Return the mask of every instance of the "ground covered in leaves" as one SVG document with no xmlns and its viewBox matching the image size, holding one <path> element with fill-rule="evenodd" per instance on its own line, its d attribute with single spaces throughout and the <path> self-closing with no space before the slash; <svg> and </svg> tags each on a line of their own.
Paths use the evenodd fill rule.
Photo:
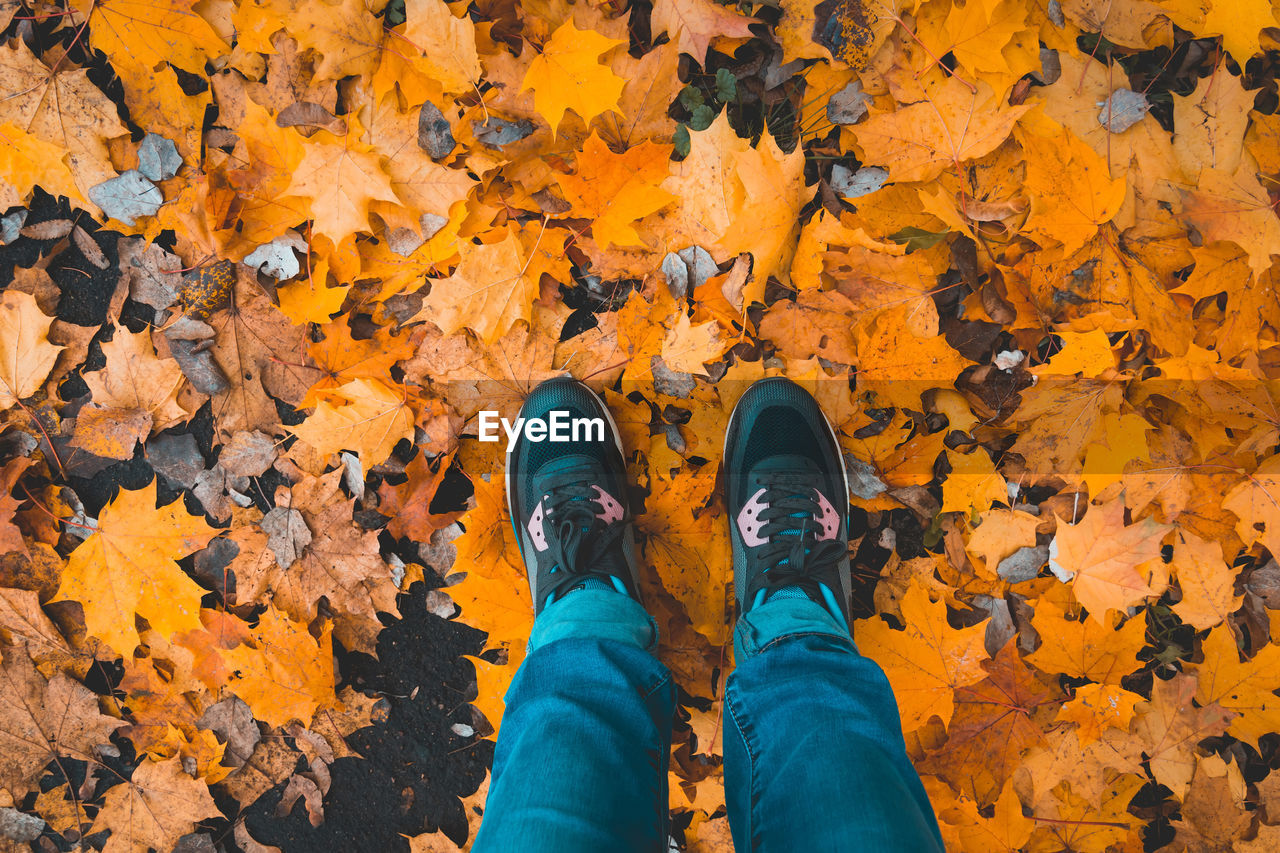
<svg viewBox="0 0 1280 853">
<path fill-rule="evenodd" d="M 785 374 L 812 389 L 838 428 L 853 477 L 856 641 L 885 668 L 950 849 L 984 851 L 1276 850 L 1280 840 L 1280 670 L 1280 117 L 1276 116 L 1280 21 L 1268 0 L 760 0 L 579 0 L 0 0 L 0 798 L 0 847 L 46 851 L 458 850 L 479 825 L 502 693 L 519 663 L 533 614 L 501 496 L 502 443 L 476 440 L 479 410 L 511 416 L 534 383 L 568 371 L 604 393 L 625 436 L 648 578 L 645 592 L 682 691 L 671 765 L 675 844 L 692 851 L 729 850 L 719 759 L 720 693 L 732 665 L 730 567 L 717 467 L 728 410 L 752 379 Z"/>
</svg>

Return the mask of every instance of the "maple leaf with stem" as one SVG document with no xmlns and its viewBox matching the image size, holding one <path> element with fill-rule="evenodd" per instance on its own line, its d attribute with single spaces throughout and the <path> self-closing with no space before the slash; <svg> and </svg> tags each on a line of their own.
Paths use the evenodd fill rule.
<svg viewBox="0 0 1280 853">
<path fill-rule="evenodd" d="M 1123 677 L 1139 668 L 1137 654 L 1146 643 L 1146 621 L 1141 618 L 1132 618 L 1117 629 L 1110 624 L 1093 619 L 1068 622 L 1063 611 L 1052 601 L 1042 600 L 1037 604 L 1031 624 L 1041 638 L 1041 646 L 1027 658 L 1030 662 L 1046 673 L 1062 673 L 1069 676 L 1118 685 Z"/>
<path fill-rule="evenodd" d="M 109 829 L 111 833 L 104 848 L 104 853 L 132 853 L 153 848 L 171 850 L 180 837 L 192 831 L 197 821 L 221 816 L 205 782 L 191 777 L 183 769 L 181 760 L 176 756 L 164 761 L 143 761 L 128 780 L 108 790 L 94 822 L 94 832 Z"/>
<path fill-rule="evenodd" d="M 475 25 L 468 16 L 456 17 L 443 0 L 407 0 L 405 8 L 405 42 L 421 51 L 420 64 L 425 74 L 442 85 L 449 92 L 470 91 L 483 74 L 477 52 Z"/>
<path fill-rule="evenodd" d="M 924 99 L 889 112 L 872 116 L 852 128 L 859 145 L 866 154 L 865 163 L 888 169 L 892 181 L 926 181 L 935 178 L 948 168 L 990 153 L 1006 139 L 1019 119 L 1030 109 L 1030 105 L 1011 107 L 1001 104 L 989 85 L 980 82 L 975 89 L 950 76 Z"/>
<path fill-rule="evenodd" d="M 518 320 L 530 320 L 533 301 L 538 292 L 538 278 L 529 272 L 530 260 L 513 228 L 508 228 L 500 241 L 477 245 L 465 242 L 461 250 L 462 259 L 452 277 L 434 280 L 417 319 L 429 319 L 448 335 L 464 327 L 472 329 L 485 344 L 491 345 L 508 332 Z"/>
<path fill-rule="evenodd" d="M 1197 695 L 1197 680 L 1193 675 L 1181 674 L 1168 681 L 1154 680 L 1150 704 L 1140 710 L 1131 727 L 1133 746 L 1146 754 L 1153 777 L 1172 791 L 1175 797 L 1183 799 L 1194 774 L 1199 743 L 1206 738 L 1221 734 L 1236 714 L 1212 702 L 1196 708 L 1190 701 Z"/>
<path fill-rule="evenodd" d="M 327 611 L 334 616 L 334 637 L 348 649 L 376 654 L 376 637 L 383 627 L 377 616 L 379 612 L 397 615 L 396 596 L 398 591 L 379 552 L 377 531 L 367 531 L 353 522 L 353 502 L 345 499 L 340 490 L 342 467 L 318 477 L 306 477 L 277 495 L 277 503 L 299 511 L 313 538 L 285 571 L 268 546 L 268 535 L 256 526 L 244 525 L 231 534 L 241 550 L 229 567 L 236 577 L 236 593 L 239 603 L 254 601 L 270 591 L 272 603 L 296 622 L 308 624 L 319 616 L 323 598 L 327 603 Z"/>
<path fill-rule="evenodd" d="M 651 19 L 652 34 L 654 38 L 665 32 L 681 51 L 693 57 L 701 64 L 705 65 L 707 52 L 712 41 L 719 38 L 749 38 L 752 34 L 749 26 L 756 20 L 743 16 L 713 0 L 658 0 L 654 4 Z"/>
<path fill-rule="evenodd" d="M 1266 644 L 1252 659 L 1241 661 L 1241 651 L 1229 626 L 1224 624 L 1213 628 L 1202 642 L 1203 663 L 1187 665 L 1196 673 L 1198 681 L 1195 699 L 1204 708 L 1215 703 L 1228 711 L 1239 714 L 1227 728 L 1229 734 L 1254 745 L 1262 734 L 1280 730 L 1280 699 L 1274 695 L 1275 673 L 1280 670 L 1280 646 Z"/>
<path fill-rule="evenodd" d="M 1090 506 L 1078 524 L 1060 522 L 1050 552 L 1051 567 L 1056 565 L 1055 572 L 1070 577 L 1074 596 L 1089 612 L 1091 618 L 1104 625 L 1108 609 L 1122 610 L 1149 597 L 1161 594 L 1167 583 L 1167 572 L 1161 559 L 1161 541 L 1171 528 L 1148 517 L 1130 526 L 1124 523 L 1124 505 L 1120 499 L 1105 504 Z"/>
<path fill-rule="evenodd" d="M 956 790 L 975 799 L 981 807 L 994 802 L 1019 765 L 1019 759 L 1026 750 L 1044 742 L 1040 719 L 1052 710 L 1058 691 L 1040 682 L 1034 672 L 1023 663 L 1014 642 L 1010 642 L 1000 649 L 995 658 L 982 664 L 988 676 L 975 684 L 957 688 L 955 692 L 955 710 L 948 727 L 947 741 L 921 764 L 921 771 L 936 773 L 949 781 Z"/>
<path fill-rule="evenodd" d="M 461 512 L 431 513 L 431 503 L 453 463 L 452 453 L 443 457 L 429 458 L 427 453 L 421 452 L 404 468 L 408 481 L 396 487 L 384 482 L 379 489 L 380 512 L 392 516 L 386 528 L 395 536 L 404 536 L 416 541 L 428 541 L 433 533 L 450 525 L 461 517 Z"/>
<path fill-rule="evenodd" d="M 6 95 L 0 102 L 0 124 L 10 123 L 39 140 L 63 151 L 77 190 L 68 194 L 84 203 L 82 195 L 99 182 L 115 177 L 108 148 L 109 141 L 127 134 L 129 130 L 120 122 L 115 105 L 89 78 L 87 69 L 60 69 L 47 67 L 20 39 L 0 48 L 0 78 L 5 80 Z M 60 170 L 50 164 L 41 171 L 52 179 Z M 51 190 L 63 181 L 55 180 L 45 187 Z M 6 136 L 6 144 L 16 144 L 18 140 Z M 85 204 L 90 210 L 97 211 L 97 206 Z M 61 161 L 64 155 L 58 155 L 53 162 Z"/>
<path fill-rule="evenodd" d="M 367 467 L 385 461 L 398 441 L 413 438 L 414 414 L 402 389 L 398 390 L 379 380 L 358 377 L 340 387 L 324 390 L 313 414 L 297 426 L 288 429 L 326 458 L 344 449 L 354 450 Z"/>
<path fill-rule="evenodd" d="M 62 673 L 47 679 L 37 671 L 23 644 L 6 646 L 0 668 L 0 748 L 6 758 L 0 768 L 0 785 L 19 798 L 37 782 L 49 762 L 63 755 L 83 761 L 94 761 L 93 747 L 108 743 L 112 732 L 126 723 L 100 714 L 96 696 L 84 686 Z"/>
<path fill-rule="evenodd" d="M 748 251 L 754 259 L 751 281 L 744 287 L 737 310 L 762 299 L 767 278 L 775 274 L 784 284 L 793 255 L 800 211 L 816 191 L 806 186 L 804 151 L 799 147 L 786 155 L 766 128 L 757 146 L 739 137 L 729 122 L 728 111 L 723 109 L 706 130 L 690 132 L 690 153 L 683 161 L 671 165 L 671 173 L 662 188 L 680 198 L 680 203 L 650 227 L 649 241 L 657 240 L 663 251 L 674 252 L 695 244 L 704 248 L 720 263 Z"/>
<path fill-rule="evenodd" d="M 332 625 L 325 625 L 317 639 L 309 633 L 305 624 L 293 621 L 270 605 L 250 634 L 252 645 L 245 644 L 220 652 L 235 675 L 229 682 L 231 689 L 254 711 L 254 716 L 271 726 L 282 726 L 295 719 L 309 726 L 317 709 L 335 701 L 333 654 L 331 637 Z"/>
</svg>

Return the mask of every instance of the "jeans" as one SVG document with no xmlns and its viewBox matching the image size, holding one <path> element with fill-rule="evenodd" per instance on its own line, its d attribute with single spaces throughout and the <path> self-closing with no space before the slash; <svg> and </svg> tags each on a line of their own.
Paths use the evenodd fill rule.
<svg viewBox="0 0 1280 853">
<path fill-rule="evenodd" d="M 727 681 L 724 699 L 724 781 L 727 813 L 736 851 L 942 851 L 942 842 L 929 800 L 906 754 L 896 704 L 886 677 L 875 663 L 859 655 L 845 630 L 822 608 L 807 599 L 773 599 L 740 618 L 735 631 L 736 668 Z M 617 592 L 585 589 L 550 605 L 535 622 L 527 655 L 506 696 L 506 710 L 497 744 L 487 805 L 473 851 L 664 851 L 668 849 L 668 759 L 676 696 L 671 674 L 652 654 L 657 645 L 657 627 L 640 604 Z"/>
</svg>

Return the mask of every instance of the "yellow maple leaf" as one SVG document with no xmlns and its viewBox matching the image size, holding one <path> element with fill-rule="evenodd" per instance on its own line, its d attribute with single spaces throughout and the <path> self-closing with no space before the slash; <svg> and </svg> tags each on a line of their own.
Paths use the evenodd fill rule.
<svg viewBox="0 0 1280 853">
<path fill-rule="evenodd" d="M 254 0 L 238 4 L 234 17 L 238 48 L 269 54 L 278 53 L 271 36 L 283 28 L 302 50 L 311 49 L 316 53 L 314 73 L 317 80 L 337 80 L 349 76 L 371 75 L 377 67 L 380 55 L 384 50 L 383 20 L 366 0 Z"/>
<path fill-rule="evenodd" d="M 732 626 L 728 616 L 728 587 L 732 584 L 728 536 L 725 524 L 718 522 L 712 509 L 704 508 L 710 497 L 715 475 L 714 466 L 705 466 L 697 473 L 682 471 L 673 478 L 663 480 L 646 502 L 646 513 L 638 518 L 638 526 L 644 540 L 644 555 L 655 569 L 665 589 L 681 602 L 695 630 L 717 646 L 729 642 Z"/>
<path fill-rule="evenodd" d="M 465 15 L 457 18 L 443 0 L 407 0 L 405 8 L 405 41 L 422 51 L 421 68 L 427 75 L 440 83 L 446 92 L 459 92 L 470 91 L 481 76 L 482 72 L 477 52 L 475 24 Z"/>
<path fill-rule="evenodd" d="M 421 149 L 418 143 L 419 118 L 416 112 L 400 112 L 393 97 L 387 97 L 370 113 L 368 142 L 384 158 L 392 189 L 401 202 L 397 204 L 382 201 L 374 201 L 371 208 L 388 223 L 388 227 L 406 227 L 427 236 L 432 232 L 423 229 L 422 222 L 424 214 L 449 220 L 477 183 L 465 170 L 447 167 L 436 162 Z"/>
<path fill-rule="evenodd" d="M 1152 426 L 1139 414 L 1127 413 L 1123 415 L 1109 415 L 1103 420 L 1104 436 L 1101 441 L 1090 444 L 1085 455 L 1082 480 L 1092 497 L 1097 497 L 1106 487 L 1123 479 L 1126 468 L 1132 462 L 1150 462 L 1150 453 L 1147 441 L 1147 434 Z"/>
<path fill-rule="evenodd" d="M 570 19 L 560 25 L 530 64 L 521 85 L 521 91 L 533 89 L 535 109 L 549 122 L 553 134 L 557 133 L 565 111 L 571 109 L 586 121 L 608 111 L 616 111 L 625 81 L 599 60 L 602 55 L 625 42 L 609 38 L 593 30 L 578 30 Z"/>
<path fill-rule="evenodd" d="M 53 156 L 53 163 L 67 162 L 78 191 L 66 194 L 73 199 L 87 194 L 90 187 L 116 176 L 108 148 L 109 141 L 129 133 L 120 121 L 115 105 L 89 78 L 85 69 L 60 69 L 47 66 L 19 39 L 0 49 L 0 78 L 5 80 L 6 96 L 0 100 L 0 124 L 9 123 L 61 151 Z M 61 174 L 52 164 L 43 170 L 44 176 L 53 179 Z M 84 205 L 96 212 L 96 206 Z M 20 135 L 13 144 L 21 142 Z"/>
<path fill-rule="evenodd" d="M 678 45 L 681 52 L 691 55 L 700 63 L 705 64 L 706 53 L 712 41 L 721 38 L 744 38 L 752 35 L 749 27 L 754 21 L 713 0 L 656 0 L 651 16 L 651 32 L 655 38 L 664 32 Z"/>
<path fill-rule="evenodd" d="M 171 358 L 161 358 L 155 352 L 149 330 L 134 334 L 122 326 L 116 326 L 112 339 L 100 346 L 107 362 L 103 369 L 84 373 L 84 381 L 91 391 L 93 403 L 109 408 L 141 410 L 148 413 L 154 428 L 158 430 L 186 417 L 186 412 L 178 403 L 176 397 L 185 379 L 177 362 Z"/>
<path fill-rule="evenodd" d="M 345 449 L 355 451 L 366 467 L 385 461 L 398 441 L 413 438 L 414 415 L 403 394 L 376 379 L 357 378 L 336 388 L 324 390 L 314 412 L 301 423 L 288 429 L 326 457 Z"/>
<path fill-rule="evenodd" d="M 947 623 L 945 603 L 931 601 L 927 590 L 914 577 L 900 604 L 904 631 L 896 631 L 878 617 L 857 622 L 855 626 L 855 641 L 863 654 L 879 663 L 887 675 L 898 704 L 904 732 L 910 732 L 921 727 L 933 716 L 938 716 L 945 726 L 952 718 L 955 689 L 981 681 L 987 674 L 980 663 L 988 657 L 984 649 L 985 625 L 980 624 L 960 629 L 951 628 Z"/>
<path fill-rule="evenodd" d="M 888 404 L 906 409 L 921 409 L 920 394 L 932 388 L 948 388 L 953 386 L 956 376 L 971 362 L 950 346 L 944 335 L 920 338 L 911 333 L 906 319 L 910 308 L 899 308 L 884 314 L 867 332 L 857 337 L 858 387 L 871 391 Z"/>
<path fill-rule="evenodd" d="M 1061 128 L 1056 135 L 1041 135 L 1037 132 L 1019 132 L 1018 137 L 1026 156 L 1027 170 L 1024 187 L 1031 197 L 1031 213 L 1023 227 L 1022 232 L 1041 243 L 1060 242 L 1066 254 L 1077 251 L 1096 233 L 1098 226 L 1110 220 L 1118 213 L 1125 198 L 1126 184 L 1123 179 L 1110 179 L 1106 162 L 1069 129 Z M 1063 180 L 1063 175 L 1072 175 L 1071 181 Z"/>
<path fill-rule="evenodd" d="M 133 334 L 121 326 L 116 326 L 111 340 L 101 345 L 107 362 L 103 369 L 84 373 L 83 377 L 92 394 L 92 404 L 79 412 L 72 444 L 100 456 L 124 460 L 132 457 L 136 444 L 151 434 L 188 417 L 177 398 L 186 381 L 177 362 L 171 358 L 161 358 L 154 352 L 149 331 Z"/>
<path fill-rule="evenodd" d="M 684 373 L 705 374 L 705 365 L 720 358 L 734 341 L 723 338 L 718 323 L 711 321 L 694 325 L 686 314 L 681 313 L 671 328 L 663 344 L 662 353 L 663 361 L 670 369 Z"/>
<path fill-rule="evenodd" d="M 1021 548 L 1034 546 L 1036 542 L 1036 528 L 1040 522 L 1039 518 L 1024 512 L 1004 509 L 992 509 L 980 514 L 981 522 L 969 539 L 965 549 L 982 559 L 986 574 L 990 577 L 996 577 L 996 570 L 1001 561 Z"/>
<path fill-rule="evenodd" d="M 1103 378 L 1115 373 L 1116 360 L 1106 333 L 1100 327 L 1083 332 L 1064 329 L 1053 332 L 1060 342 L 1059 347 L 1044 364 L 1031 368 L 1037 376 L 1071 376 L 1080 375 L 1086 378 Z"/>
<path fill-rule="evenodd" d="M 974 1 L 959 5 L 951 4 L 944 20 L 940 14 L 922 16 L 928 24 L 919 27 L 918 36 L 938 56 L 951 52 L 964 67 L 974 72 L 1010 73 L 1009 64 L 1001 52 L 1014 36 L 1026 28 L 1026 6 L 1017 0 L 1007 0 L 994 4 Z"/>
<path fill-rule="evenodd" d="M 1245 154 L 1234 172 L 1207 167 L 1201 170 L 1194 190 L 1182 189 L 1182 213 L 1190 224 L 1200 230 L 1205 241 L 1231 241 L 1249 253 L 1249 264 L 1256 276 L 1261 277 L 1271 268 L 1274 256 L 1280 253 L 1280 220 L 1276 216 L 1268 191 L 1258 179 L 1256 166 L 1251 156 Z"/>
<path fill-rule="evenodd" d="M 865 163 L 888 169 L 892 181 L 925 181 L 936 177 L 948 168 L 989 153 L 1003 142 L 1030 105 L 1009 107 L 1001 103 L 989 85 L 981 81 L 973 89 L 950 75 L 944 82 L 918 102 L 900 106 L 895 111 L 872 116 L 852 128 Z"/>
<path fill-rule="evenodd" d="M 314 232 L 327 237 L 336 245 L 352 234 L 369 230 L 368 214 L 370 202 L 377 200 L 400 204 L 399 199 L 392 188 L 389 175 L 382 169 L 378 157 L 364 145 L 353 140 L 359 139 L 359 133 L 350 133 L 345 139 L 321 130 L 303 145 L 303 156 L 283 194 L 309 200 Z"/>
<path fill-rule="evenodd" d="M 209 23 L 193 7 L 195 3 L 187 0 L 75 0 L 72 5 L 83 18 L 91 18 L 90 45 L 113 58 L 113 62 L 126 62 L 152 68 L 163 62 L 168 62 L 190 73 L 202 72 L 206 62 L 227 52 L 227 45 Z"/>
<path fill-rule="evenodd" d="M 39 186 L 55 196 L 62 195 L 96 212 L 98 208 L 85 200 L 76 184 L 76 179 L 66 161 L 67 153 L 65 148 L 44 141 L 12 124 L 0 124 L 0 186 L 0 194 L 13 193 L 14 204 L 26 202 L 35 186 Z M 11 190 L 3 189 L 6 183 Z"/>
<path fill-rule="evenodd" d="M 492 344 L 508 332 L 518 320 L 530 321 L 533 301 L 538 292 L 538 278 L 528 273 L 529 261 L 515 230 L 510 227 L 500 241 L 482 244 L 464 243 L 461 247 L 461 262 L 451 277 L 431 280 L 431 290 L 425 298 L 422 311 L 416 318 L 430 320 L 448 335 L 464 327 L 473 329 L 484 343 Z"/>
<path fill-rule="evenodd" d="M 268 607 L 251 633 L 253 645 L 240 645 L 220 653 L 235 674 L 229 686 L 251 709 L 255 717 L 271 726 L 283 726 L 295 718 L 308 727 L 317 708 L 335 701 L 331 625 L 325 625 L 318 640 L 309 633 L 305 624 L 292 621 L 273 606 Z"/>
<path fill-rule="evenodd" d="M 1186 530 L 1179 530 L 1174 537 L 1172 564 L 1182 595 L 1182 600 L 1172 606 L 1183 622 L 1201 631 L 1224 621 L 1228 615 L 1236 610 L 1242 597 L 1234 594 L 1234 582 L 1238 571 L 1226 563 L 1220 543 L 1203 539 Z"/>
<path fill-rule="evenodd" d="M 155 480 L 139 490 L 122 490 L 100 513 L 97 530 L 71 553 L 55 598 L 80 602 L 84 610 L 86 630 L 124 655 L 130 653 L 139 642 L 134 620 L 135 614 L 146 619 L 157 634 L 167 637 L 178 631 L 200 629 L 200 599 L 206 592 L 179 567 L 176 561 L 202 548 L 219 533 L 198 516 L 188 515 L 180 499 L 157 510 Z"/>
<path fill-rule="evenodd" d="M 659 186 L 667 177 L 671 146 L 646 141 L 620 154 L 614 154 L 594 130 L 575 161 L 575 175 L 555 175 L 568 201 L 573 207 L 573 215 L 593 219 L 592 236 L 601 247 L 644 245 L 631 223 L 663 208 L 677 197 Z"/>
<path fill-rule="evenodd" d="M 722 111 L 706 130 L 690 132 L 690 155 L 671 167 L 671 174 L 662 187 L 679 198 L 680 203 L 653 232 L 664 251 L 673 252 L 695 245 L 704 248 L 720 263 L 748 251 L 754 259 L 751 281 L 743 288 L 737 310 L 762 299 L 766 281 L 772 273 L 785 283 L 793 254 L 800 211 L 814 192 L 805 185 L 803 149 L 784 154 L 767 129 L 756 146 L 736 135 L 726 112 Z"/>
<path fill-rule="evenodd" d="M 1161 8 L 1176 25 L 1193 33 L 1198 37 L 1221 35 L 1223 46 L 1241 66 L 1262 49 L 1260 33 L 1263 29 L 1280 26 L 1270 0 L 1157 0 Z"/>
<path fill-rule="evenodd" d="M 1274 555 L 1280 554 L 1280 456 L 1271 456 L 1262 463 L 1246 482 L 1240 483 L 1226 494 L 1223 505 L 1239 519 L 1236 529 L 1241 539 L 1248 544 L 1260 543 Z"/>
<path fill-rule="evenodd" d="M 29 294 L 10 289 L 0 295 L 0 410 L 8 409 L 20 400 L 35 393 L 48 375 L 63 348 L 48 342 L 48 331 L 54 319 L 41 313 L 34 297 Z"/>
<path fill-rule="evenodd" d="M 1228 733 L 1256 746 L 1259 737 L 1265 733 L 1280 730 L 1280 698 L 1274 695 L 1275 673 L 1280 670 L 1280 646 L 1265 644 L 1252 659 L 1241 661 L 1241 653 L 1230 626 L 1223 624 L 1212 629 L 1202 643 L 1204 658 L 1202 663 L 1186 665 L 1197 675 L 1198 685 L 1195 697 L 1202 707 L 1214 703 L 1241 715 L 1230 722 Z"/>
<path fill-rule="evenodd" d="M 1104 730 L 1111 728 L 1127 731 L 1135 713 L 1135 707 L 1144 697 L 1114 684 L 1089 683 L 1076 688 L 1074 697 L 1059 709 L 1056 721 L 1076 723 L 1080 746 L 1085 746 L 1097 740 Z"/>
<path fill-rule="evenodd" d="M 942 512 L 962 511 L 968 513 L 971 509 L 984 513 L 995 502 L 1008 503 L 1010 499 L 1007 483 L 1004 478 L 996 469 L 988 454 L 980 448 L 968 453 L 960 453 L 951 449 L 946 453 L 952 469 L 943 484 L 943 495 Z"/>
<path fill-rule="evenodd" d="M 1118 685 L 1123 677 L 1140 667 L 1136 654 L 1145 644 L 1146 624 L 1143 618 L 1133 618 L 1117 629 L 1106 623 L 1092 619 L 1067 621 L 1063 610 L 1051 601 L 1043 599 L 1037 603 L 1031 623 L 1041 638 L 1041 646 L 1027 657 L 1029 661 L 1046 673 L 1060 673 L 1097 682 Z"/>
<path fill-rule="evenodd" d="M 103 804 L 94 821 L 93 831 L 111 830 L 103 853 L 130 853 L 151 849 L 172 849 L 180 837 L 194 830 L 196 822 L 221 815 L 210 793 L 206 782 L 193 778 L 185 772 L 181 760 L 176 756 L 163 761 L 142 761 L 129 779 L 107 791 Z"/>
<path fill-rule="evenodd" d="M 1249 116 L 1257 91 L 1244 89 L 1241 77 L 1233 75 L 1222 65 L 1200 80 L 1194 92 L 1185 96 L 1174 96 L 1174 124 L 1176 131 L 1173 140 L 1173 148 L 1184 174 L 1193 179 L 1204 166 L 1231 172 L 1238 166 L 1243 149 L 1245 132 L 1249 122 Z"/>
<path fill-rule="evenodd" d="M 1071 578 L 1073 592 L 1077 600 L 1089 610 L 1090 617 L 1104 625 L 1108 609 L 1122 610 L 1153 595 L 1160 595 L 1167 583 L 1167 572 L 1161 559 L 1161 541 L 1171 528 L 1147 518 L 1131 525 L 1124 525 L 1124 501 L 1116 499 L 1100 505 L 1090 506 L 1077 524 L 1060 522 L 1051 548 L 1050 565 L 1058 575 Z"/>
</svg>

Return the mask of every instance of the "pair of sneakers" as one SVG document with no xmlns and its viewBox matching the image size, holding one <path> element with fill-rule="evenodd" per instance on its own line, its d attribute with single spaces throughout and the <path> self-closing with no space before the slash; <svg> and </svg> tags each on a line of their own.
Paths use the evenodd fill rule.
<svg viewBox="0 0 1280 853">
<path fill-rule="evenodd" d="M 848 489 L 843 459 L 833 430 L 814 398 L 800 386 L 781 377 L 756 381 L 736 404 L 728 424 L 723 461 L 725 497 L 729 519 L 738 614 L 747 613 L 776 596 L 811 599 L 849 629 L 850 569 L 847 551 Z M 519 411 L 526 425 L 508 448 L 506 478 L 508 509 L 527 571 L 536 614 L 573 591 L 584 588 L 612 589 L 641 601 L 633 519 L 627 496 L 626 468 L 617 427 L 603 401 L 584 384 L 566 377 L 540 383 Z"/>
</svg>

